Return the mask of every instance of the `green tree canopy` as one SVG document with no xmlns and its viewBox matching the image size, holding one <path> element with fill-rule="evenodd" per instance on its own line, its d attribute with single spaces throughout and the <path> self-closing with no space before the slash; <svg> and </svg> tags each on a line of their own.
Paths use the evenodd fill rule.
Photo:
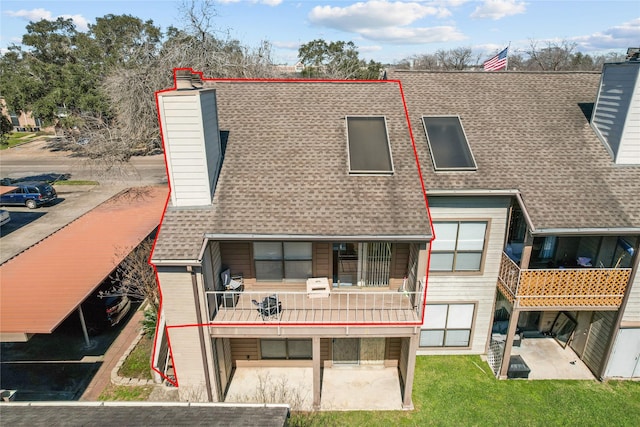
<svg viewBox="0 0 640 427">
<path fill-rule="evenodd" d="M 339 41 L 327 43 L 324 39 L 316 39 L 300 46 L 298 53 L 298 57 L 300 61 L 305 67 L 305 74 L 309 77 L 322 77 L 340 79 L 378 79 L 382 64 L 372 61 L 367 64 L 364 60 L 359 58 L 359 54 L 356 45 L 352 42 Z"/>
</svg>

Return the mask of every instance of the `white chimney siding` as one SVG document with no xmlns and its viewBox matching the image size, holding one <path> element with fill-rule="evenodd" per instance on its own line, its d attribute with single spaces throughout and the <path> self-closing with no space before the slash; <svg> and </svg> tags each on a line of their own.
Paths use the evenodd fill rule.
<svg viewBox="0 0 640 427">
<path fill-rule="evenodd" d="M 634 61 L 620 63 L 609 63 L 604 65 L 597 99 L 594 108 L 592 118 L 592 125 L 611 153 L 616 164 L 640 164 L 640 62 Z"/>
<path fill-rule="evenodd" d="M 158 93 L 158 102 L 171 191 L 172 205 L 178 207 L 205 206 L 211 205 L 222 158 L 218 124 L 215 89 L 195 89 L 191 90 L 180 90 Z"/>
</svg>

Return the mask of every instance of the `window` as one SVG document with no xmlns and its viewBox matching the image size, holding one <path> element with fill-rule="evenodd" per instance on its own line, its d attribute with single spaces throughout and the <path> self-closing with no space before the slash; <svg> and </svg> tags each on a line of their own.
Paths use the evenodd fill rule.
<svg viewBox="0 0 640 427">
<path fill-rule="evenodd" d="M 264 359 L 312 359 L 312 339 L 260 339 L 261 353 L 261 357 Z"/>
<path fill-rule="evenodd" d="M 393 174 L 393 165 L 390 146 L 387 132 L 386 121 L 384 117 L 347 117 L 346 121 L 347 125 L 347 131 L 349 162 L 349 172 L 355 174 L 360 173 L 389 174 Z"/>
<path fill-rule="evenodd" d="M 256 275 L 256 279 L 260 281 L 282 281 L 283 279 L 300 280 L 305 280 L 312 275 L 312 242 L 254 242 L 253 246 Z"/>
<path fill-rule="evenodd" d="M 469 271 L 480 271 L 487 227 L 487 222 L 434 222 L 433 224 L 436 237 L 431 246 L 431 254 L 430 271 L 450 271 L 454 272 Z"/>
<path fill-rule="evenodd" d="M 427 304 L 425 310 L 425 318 L 420 335 L 420 347 L 469 347 L 475 307 L 474 303 L 466 303 L 464 304 Z"/>
<path fill-rule="evenodd" d="M 446 117 L 423 117 L 422 119 L 435 170 L 476 170 L 477 166 L 470 148 L 459 117 L 456 116 Z"/>
</svg>

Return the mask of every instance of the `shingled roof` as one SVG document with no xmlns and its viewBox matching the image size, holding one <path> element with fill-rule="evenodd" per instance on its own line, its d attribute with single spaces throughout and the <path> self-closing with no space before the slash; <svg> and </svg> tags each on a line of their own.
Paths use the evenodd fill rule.
<svg viewBox="0 0 640 427">
<path fill-rule="evenodd" d="M 154 260 L 197 260 L 205 235 L 254 238 L 258 239 L 265 236 L 287 236 L 293 239 L 331 238 L 338 236 L 356 239 L 375 238 L 427 240 L 431 236 L 428 216 L 399 84 L 395 82 L 349 82 L 207 81 L 207 87 L 215 87 L 220 130 L 227 136 L 226 150 L 212 205 L 208 207 L 190 208 L 168 207 L 154 253 Z M 394 175 L 349 175 L 345 116 L 385 116 L 394 166 Z"/>
<path fill-rule="evenodd" d="M 590 126 L 590 115 L 599 85 L 600 73 L 571 72 L 567 73 L 517 72 L 486 73 L 478 72 L 427 72 L 398 71 L 389 73 L 388 78 L 402 81 L 427 193 L 472 190 L 519 190 L 534 227 L 539 232 L 563 229 L 640 229 L 640 166 L 617 166 Z M 476 171 L 435 172 L 421 119 L 425 115 L 459 115 L 478 167 Z"/>
</svg>

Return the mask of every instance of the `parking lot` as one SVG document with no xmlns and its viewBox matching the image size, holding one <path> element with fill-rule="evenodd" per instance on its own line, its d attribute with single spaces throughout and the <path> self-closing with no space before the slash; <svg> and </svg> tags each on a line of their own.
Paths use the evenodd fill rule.
<svg viewBox="0 0 640 427">
<path fill-rule="evenodd" d="M 2 209 L 9 211 L 11 216 L 11 221 L 0 228 L 0 263 L 4 262 L 46 237 L 127 187 L 125 184 L 113 185 L 92 185 L 88 186 L 60 185 L 53 186 L 58 193 L 58 199 L 51 204 L 34 209 L 29 209 L 25 207 L 11 206 L 2 207 Z"/>
<path fill-rule="evenodd" d="M 103 356 L 138 307 L 137 302 L 120 323 L 98 335 L 90 337 L 91 347 L 86 347 L 78 315 L 74 312 L 51 334 L 37 334 L 27 342 L 7 343 L 0 343 L 0 351 L 2 358 L 0 364 L 0 388 L 16 390 L 15 401 L 78 400 L 102 364 Z"/>
</svg>

